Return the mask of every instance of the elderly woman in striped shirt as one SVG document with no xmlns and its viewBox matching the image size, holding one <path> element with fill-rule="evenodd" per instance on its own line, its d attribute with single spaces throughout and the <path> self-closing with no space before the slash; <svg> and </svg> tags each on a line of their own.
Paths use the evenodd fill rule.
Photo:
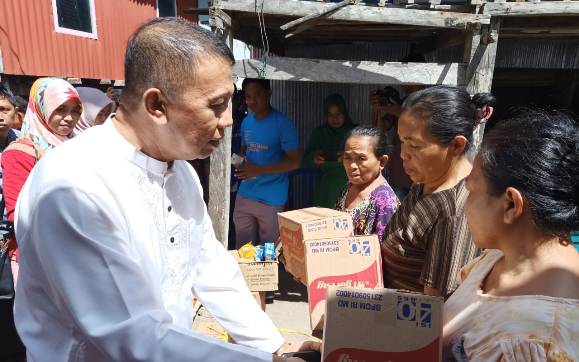
<svg viewBox="0 0 579 362">
<path fill-rule="evenodd" d="M 473 132 L 481 118 L 473 101 L 467 92 L 458 88 L 443 86 L 435 86 L 410 94 L 403 104 L 398 126 L 404 170 L 414 182 L 407 197 L 389 223 L 382 240 L 382 252 L 384 264 L 384 282 L 386 287 L 402 289 L 447 297 L 456 289 L 458 273 L 462 267 L 478 255 L 479 251 L 472 241 L 464 213 L 464 206 L 468 193 L 464 182 L 473 167 L 465 155 L 473 143 Z"/>
</svg>

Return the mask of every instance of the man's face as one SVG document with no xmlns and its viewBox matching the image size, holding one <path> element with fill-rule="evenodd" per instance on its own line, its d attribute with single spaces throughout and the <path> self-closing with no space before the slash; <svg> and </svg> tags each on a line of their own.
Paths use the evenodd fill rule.
<svg viewBox="0 0 579 362">
<path fill-rule="evenodd" d="M 256 83 L 252 82 L 245 85 L 244 90 L 245 102 L 246 104 L 251 111 L 259 115 L 263 114 L 269 110 L 269 106 L 271 91 L 264 88 L 260 85 Z"/>
<path fill-rule="evenodd" d="M 9 129 L 14 127 L 18 122 L 18 116 L 16 108 L 6 99 L 0 96 L 0 132 L 5 131 Z"/>
<path fill-rule="evenodd" d="M 208 157 L 219 144 L 224 135 L 224 128 L 232 126 L 232 116 L 229 103 L 234 91 L 232 79 L 232 71 L 230 63 L 222 58 L 208 57 L 200 61 L 196 74 L 196 79 L 189 85 L 183 87 L 179 92 L 178 97 L 168 104 L 166 114 L 167 119 L 166 130 L 159 141 L 165 144 L 159 145 L 166 160 L 189 160 Z"/>
</svg>

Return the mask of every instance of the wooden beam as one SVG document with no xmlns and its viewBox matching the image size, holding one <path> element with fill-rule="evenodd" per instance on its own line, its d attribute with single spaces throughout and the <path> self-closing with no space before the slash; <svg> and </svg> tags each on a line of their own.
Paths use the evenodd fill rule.
<svg viewBox="0 0 579 362">
<path fill-rule="evenodd" d="M 296 29 L 292 30 L 293 31 L 287 34 L 286 34 L 284 38 L 287 39 L 299 34 L 317 25 L 321 22 L 319 19 L 314 19 L 307 22 L 301 24 L 296 27 Z"/>
<path fill-rule="evenodd" d="M 310 14 L 290 22 L 285 24 L 279 28 L 284 31 L 314 19 L 321 17 L 348 5 L 351 4 L 351 0 L 343 0 L 343 1 L 331 5 L 331 6 L 320 9 L 317 13 Z"/>
<path fill-rule="evenodd" d="M 544 2 L 503 2 L 485 3 L 483 13 L 487 15 L 504 17 L 519 16 L 579 16 L 579 1 L 548 1 Z"/>
<path fill-rule="evenodd" d="M 405 9 L 394 7 L 376 7 L 361 5 L 347 6 L 327 15 L 326 19 L 346 21 L 385 24 L 395 24 L 444 28 L 467 29 L 474 24 L 482 23 L 486 24 L 490 23 L 490 16 L 486 15 L 423 10 Z M 297 0 L 214 0 L 214 7 L 226 11 L 230 11 L 254 13 L 263 6 L 263 13 L 267 15 L 301 17 L 320 12 L 334 4 Z"/>
<path fill-rule="evenodd" d="M 232 20 L 230 15 L 219 9 L 213 8 L 209 10 L 210 17 L 209 15 L 209 23 L 212 28 L 217 28 L 220 32 L 229 31 L 232 27 Z"/>
<path fill-rule="evenodd" d="M 490 25 L 486 26 L 481 26 L 473 32 L 472 38 L 465 44 L 465 50 L 464 59 L 468 64 L 466 75 L 466 90 L 471 94 L 490 92 L 492 88 L 492 83 L 494 72 L 500 25 L 500 18 L 493 18 Z M 481 144 L 484 132 L 484 124 L 478 126 L 473 135 L 473 144 L 468 155 L 469 159 L 473 160 Z"/>
<path fill-rule="evenodd" d="M 294 81 L 308 81 L 338 83 L 373 84 L 423 84 L 427 85 L 440 84 L 459 86 L 464 84 L 465 80 L 466 64 L 458 63 L 441 64 L 433 63 L 384 63 L 368 61 L 347 61 L 308 59 L 298 58 L 268 57 L 265 69 L 266 78 L 270 79 Z M 234 74 L 243 78 L 258 78 L 264 64 L 259 60 L 247 59 L 238 61 L 234 66 Z"/>
<path fill-rule="evenodd" d="M 209 9 L 207 8 L 187 8 L 183 10 L 184 15 L 185 14 L 196 15 L 208 15 L 209 13 Z"/>
<path fill-rule="evenodd" d="M 208 212 L 212 221 L 213 226 L 216 237 L 227 249 L 228 245 L 230 204 L 231 153 L 232 129 L 229 127 L 224 130 L 224 136 L 219 145 L 213 152 L 210 157 L 209 193 Z M 226 38 L 224 40 L 233 51 L 233 33 L 231 25 L 231 18 L 223 20 L 229 21 L 229 25 L 225 25 L 221 22 L 222 28 L 215 26 L 214 31 Z M 216 15 L 223 15 L 218 13 Z"/>
</svg>

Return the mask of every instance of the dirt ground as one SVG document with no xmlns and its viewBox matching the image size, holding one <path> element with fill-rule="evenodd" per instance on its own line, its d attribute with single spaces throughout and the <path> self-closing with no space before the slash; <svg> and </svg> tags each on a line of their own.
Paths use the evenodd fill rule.
<svg viewBox="0 0 579 362">
<path fill-rule="evenodd" d="M 304 285 L 294 280 L 290 274 L 285 271 L 282 264 L 280 264 L 279 275 L 279 290 L 275 292 L 273 301 L 269 300 L 266 306 L 266 312 L 270 317 L 288 342 L 298 342 L 308 340 L 319 340 L 312 336 L 309 319 L 309 309 L 307 299 L 307 290 Z M 227 340 L 227 336 L 225 332 L 202 306 L 196 316 L 193 324 L 193 328 L 201 333 L 209 335 L 222 340 Z"/>
</svg>

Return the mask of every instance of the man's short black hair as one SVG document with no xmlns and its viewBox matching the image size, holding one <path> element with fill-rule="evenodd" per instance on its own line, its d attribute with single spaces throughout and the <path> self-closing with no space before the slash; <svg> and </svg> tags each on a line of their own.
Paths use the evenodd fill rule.
<svg viewBox="0 0 579 362">
<path fill-rule="evenodd" d="M 242 89 L 245 89 L 247 85 L 253 83 L 258 85 L 262 88 L 269 91 L 271 88 L 270 81 L 267 79 L 247 78 L 243 80 L 242 85 Z"/>
<path fill-rule="evenodd" d="M 230 49 L 218 36 L 207 30 L 186 20 L 177 18 L 156 18 L 146 22 L 138 28 L 128 41 L 125 58 L 125 86 L 121 100 L 122 104 L 131 107 L 136 100 L 140 98 L 146 89 L 154 87 L 160 89 L 168 98 L 176 98 L 180 87 L 195 79 L 198 64 L 201 59 L 209 57 L 224 58 L 229 64 L 234 64 L 234 57 Z"/>
<path fill-rule="evenodd" d="M 11 103 L 13 107 L 17 107 L 17 105 L 14 94 L 10 91 L 7 87 L 0 83 L 0 98 L 4 98 L 5 99 L 10 103 Z"/>
<path fill-rule="evenodd" d="M 23 97 L 19 96 L 15 96 L 14 98 L 15 102 L 15 106 L 17 107 L 19 111 L 24 112 L 26 112 L 28 104 L 27 100 Z"/>
</svg>

